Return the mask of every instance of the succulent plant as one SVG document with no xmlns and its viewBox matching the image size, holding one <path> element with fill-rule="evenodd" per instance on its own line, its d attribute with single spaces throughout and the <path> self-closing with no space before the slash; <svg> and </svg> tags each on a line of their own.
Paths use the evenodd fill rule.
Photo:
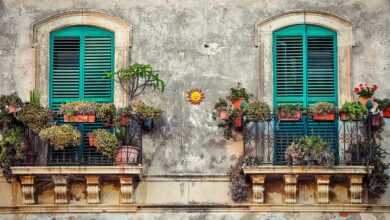
<svg viewBox="0 0 390 220">
<path fill-rule="evenodd" d="M 65 147 L 70 146 L 75 146 L 80 144 L 80 140 L 81 136 L 80 132 L 70 125 L 53 125 L 53 126 L 43 129 L 40 131 L 39 135 L 42 139 L 47 141 L 52 144 L 55 148 L 57 150 L 63 150 Z"/>
<path fill-rule="evenodd" d="M 252 101 L 254 102 L 250 102 L 247 107 L 243 109 L 244 113 L 245 117 L 246 115 L 247 120 L 260 120 L 264 121 L 265 120 L 269 120 L 271 117 L 271 111 L 269 105 L 263 102 L 259 101 Z"/>
<path fill-rule="evenodd" d="M 142 119 L 149 118 L 156 119 L 161 117 L 162 111 L 162 110 L 149 105 L 147 105 L 141 101 L 137 101 L 132 103 L 132 108 L 133 108 L 135 113 Z"/>
<path fill-rule="evenodd" d="M 60 113 L 66 115 L 94 115 L 96 112 L 96 103 L 86 102 L 81 102 L 77 101 L 75 102 L 71 102 L 63 104 L 60 105 Z"/>
<path fill-rule="evenodd" d="M 96 111 L 96 117 L 106 124 L 111 124 L 113 121 L 116 113 L 116 109 L 114 104 L 110 103 L 104 103 L 102 104 L 97 104 Z"/>
<path fill-rule="evenodd" d="M 95 145 L 96 149 L 104 155 L 110 158 L 112 158 L 118 146 L 118 141 L 115 135 L 111 133 L 105 129 L 97 129 L 93 131 L 93 135 L 95 136 Z"/>
<path fill-rule="evenodd" d="M 17 113 L 16 118 L 34 131 L 38 133 L 40 132 L 40 130 L 47 127 L 52 117 L 50 112 L 49 109 L 43 107 L 39 105 L 33 104 L 30 103 L 22 107 L 22 109 Z"/>
</svg>

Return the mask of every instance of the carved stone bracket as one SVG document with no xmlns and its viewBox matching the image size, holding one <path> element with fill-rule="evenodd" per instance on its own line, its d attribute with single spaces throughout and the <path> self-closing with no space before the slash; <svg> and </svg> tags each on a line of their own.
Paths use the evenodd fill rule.
<svg viewBox="0 0 390 220">
<path fill-rule="evenodd" d="M 55 175 L 51 178 L 53 178 L 54 185 L 55 201 L 53 201 L 57 204 L 64 204 L 68 203 L 68 195 L 67 197 L 68 191 L 68 184 L 67 177 L 62 175 Z"/>
<path fill-rule="evenodd" d="M 251 177 L 252 185 L 253 197 L 253 201 L 256 203 L 264 203 L 264 194 L 265 186 L 264 188 L 265 178 L 267 176 L 263 175 L 252 175 Z"/>
<path fill-rule="evenodd" d="M 361 175 L 351 175 L 349 176 L 350 184 L 350 191 L 351 203 L 359 204 L 362 203 L 363 182 L 363 176 Z"/>
<path fill-rule="evenodd" d="M 133 203 L 133 177 L 131 176 L 120 176 L 120 203 L 124 203 L 125 204 L 129 203 Z"/>
<path fill-rule="evenodd" d="M 318 203 L 329 203 L 329 189 L 330 179 L 330 175 L 317 175 L 316 177 L 317 191 L 317 195 Z"/>
<path fill-rule="evenodd" d="M 34 180 L 35 180 L 34 176 L 22 176 L 20 177 L 21 183 L 21 191 L 23 196 L 23 200 L 24 204 L 35 204 L 35 200 L 34 196 L 35 190 Z"/>
<path fill-rule="evenodd" d="M 297 201 L 297 185 L 298 175 L 285 175 L 283 176 L 284 182 L 284 186 L 285 200 L 284 198 L 285 203 L 290 203 L 288 204 L 296 203 Z"/>
<path fill-rule="evenodd" d="M 99 176 L 91 176 L 87 175 L 89 176 L 85 176 L 86 180 L 86 184 L 87 184 L 86 188 L 87 194 L 87 202 L 90 204 L 95 204 L 100 203 L 100 180 Z"/>
</svg>

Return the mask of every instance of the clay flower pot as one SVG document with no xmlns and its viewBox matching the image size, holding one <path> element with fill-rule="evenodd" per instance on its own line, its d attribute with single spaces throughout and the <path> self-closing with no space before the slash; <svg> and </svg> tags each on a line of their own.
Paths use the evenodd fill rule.
<svg viewBox="0 0 390 220">
<path fill-rule="evenodd" d="M 242 128 L 242 118 L 240 117 L 236 117 L 233 122 L 235 127 L 238 128 Z"/>
<path fill-rule="evenodd" d="M 89 133 L 88 134 L 88 140 L 89 146 L 95 146 L 96 144 L 95 140 L 96 142 L 96 136 L 91 132 Z"/>
<path fill-rule="evenodd" d="M 223 110 L 219 112 L 219 118 L 222 120 L 227 120 L 229 117 L 229 115 L 227 111 L 225 110 Z"/>
<path fill-rule="evenodd" d="M 363 105 L 363 106 L 367 106 L 368 101 L 374 99 L 371 97 L 359 96 L 359 100 L 358 98 L 359 103 Z"/>
<path fill-rule="evenodd" d="M 119 122 L 121 126 L 126 126 L 128 125 L 130 120 L 129 116 L 128 116 L 124 114 L 123 113 L 120 117 Z"/>
<path fill-rule="evenodd" d="M 350 116 L 346 113 L 340 112 L 339 116 L 341 121 L 349 121 L 350 120 Z"/>
<path fill-rule="evenodd" d="M 297 112 L 293 115 L 289 114 L 284 114 L 280 112 L 278 113 L 278 117 L 279 121 L 297 121 L 301 120 L 302 116 L 302 112 L 300 111 L 295 111 Z"/>
<path fill-rule="evenodd" d="M 118 148 L 115 155 L 115 164 L 118 165 L 132 164 L 136 164 L 138 163 L 138 159 L 140 152 L 141 149 L 137 147 L 131 146 L 122 146 Z"/>
<path fill-rule="evenodd" d="M 243 103 L 245 99 L 243 98 L 239 98 L 241 99 L 233 100 L 232 99 L 232 104 L 234 108 L 240 110 L 241 108 L 242 101 Z"/>
<path fill-rule="evenodd" d="M 333 111 L 332 113 L 322 114 L 314 114 L 313 116 L 313 120 L 320 121 L 334 121 L 335 119 L 335 114 Z"/>
<path fill-rule="evenodd" d="M 87 122 L 95 122 L 96 120 L 96 116 L 94 115 L 66 115 L 65 113 L 64 118 L 64 122 L 76 122 L 80 123 Z"/>
<path fill-rule="evenodd" d="M 390 106 L 386 108 L 383 110 L 383 117 L 386 118 L 390 118 Z"/>
<path fill-rule="evenodd" d="M 15 105 L 8 105 L 7 108 L 8 113 L 16 113 L 17 111 L 17 106 Z"/>
</svg>

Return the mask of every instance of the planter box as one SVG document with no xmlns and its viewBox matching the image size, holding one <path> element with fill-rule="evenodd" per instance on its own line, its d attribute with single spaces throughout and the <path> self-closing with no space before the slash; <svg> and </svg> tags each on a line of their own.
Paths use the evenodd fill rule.
<svg viewBox="0 0 390 220">
<path fill-rule="evenodd" d="M 295 114 L 295 115 L 286 114 L 278 113 L 278 120 L 281 121 L 297 121 L 301 120 L 302 116 L 302 112 L 298 111 Z"/>
<path fill-rule="evenodd" d="M 334 121 L 336 117 L 335 114 L 336 113 L 329 113 L 327 114 L 314 114 L 313 116 L 313 120 L 318 121 Z"/>
<path fill-rule="evenodd" d="M 92 123 L 96 121 L 96 116 L 94 115 L 64 115 L 64 122 L 74 122 L 83 123 L 88 122 Z"/>
</svg>

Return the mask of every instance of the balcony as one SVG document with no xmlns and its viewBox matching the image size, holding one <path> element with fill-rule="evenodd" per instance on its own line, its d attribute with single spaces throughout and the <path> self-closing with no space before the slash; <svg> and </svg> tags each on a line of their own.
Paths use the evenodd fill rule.
<svg viewBox="0 0 390 220">
<path fill-rule="evenodd" d="M 244 165 L 243 172 L 250 179 L 252 186 L 252 199 L 254 203 L 264 203 L 271 202 L 272 193 L 267 191 L 267 187 L 274 188 L 276 185 L 281 186 L 283 193 L 283 203 L 293 204 L 305 201 L 299 200 L 299 188 L 312 187 L 315 193 L 316 202 L 321 204 L 328 203 L 335 203 L 329 193 L 340 185 L 346 186 L 349 198 L 349 203 L 364 203 L 368 199 L 363 197 L 365 190 L 363 186 L 364 179 L 372 170 L 372 154 L 374 141 L 373 132 L 377 123 L 379 122 L 377 116 L 369 115 L 366 119 L 354 121 L 340 121 L 342 120 L 318 122 L 320 121 L 314 121 L 305 115 L 300 121 L 294 122 L 279 122 L 276 115 L 267 121 L 245 121 L 243 129 L 245 155 L 256 159 L 253 163 Z M 318 135 L 328 143 L 336 159 L 335 165 L 329 166 L 322 166 L 313 164 L 301 165 L 287 165 L 284 156 L 284 152 L 289 144 L 304 134 L 311 135 Z"/>
<path fill-rule="evenodd" d="M 131 146 L 139 147 L 140 151 L 136 159 L 133 158 L 130 151 L 126 148 L 117 148 L 121 151 L 118 163 L 118 154 L 111 158 L 99 153 L 95 147 L 89 145 L 87 133 L 94 129 L 103 127 L 100 122 L 72 124 L 79 129 L 82 136 L 81 145 L 74 147 L 68 147 L 61 150 L 56 150 L 46 142 L 40 139 L 38 135 L 30 130 L 26 131 L 31 139 L 30 147 L 25 160 L 16 162 L 11 168 L 12 174 L 20 180 L 24 204 L 36 204 L 37 200 L 36 195 L 37 187 L 43 183 L 49 183 L 54 185 L 54 204 L 65 204 L 69 201 L 68 197 L 69 183 L 75 180 L 83 180 L 86 186 L 87 198 L 88 203 L 93 204 L 100 203 L 101 183 L 102 179 L 118 180 L 120 187 L 120 203 L 124 204 L 133 203 L 134 182 L 139 179 L 142 173 L 142 128 L 140 124 L 137 120 L 131 120 L 124 128 Z"/>
</svg>

